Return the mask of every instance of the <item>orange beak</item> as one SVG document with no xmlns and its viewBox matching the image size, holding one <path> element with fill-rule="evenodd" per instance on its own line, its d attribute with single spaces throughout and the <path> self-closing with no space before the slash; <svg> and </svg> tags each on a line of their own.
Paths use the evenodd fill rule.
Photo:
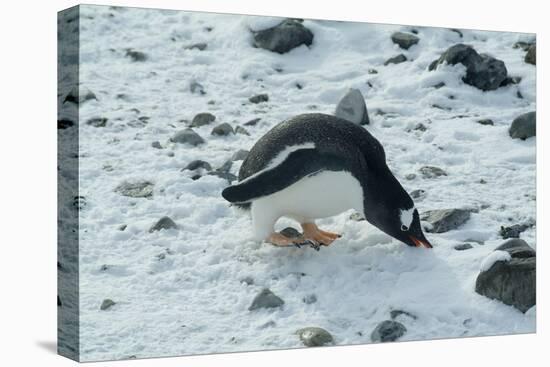
<svg viewBox="0 0 550 367">
<path fill-rule="evenodd" d="M 422 247 L 429 248 L 433 248 L 433 247 L 430 243 L 426 241 L 420 240 L 412 236 L 409 236 L 409 237 L 414 243 L 416 247 Z"/>
</svg>

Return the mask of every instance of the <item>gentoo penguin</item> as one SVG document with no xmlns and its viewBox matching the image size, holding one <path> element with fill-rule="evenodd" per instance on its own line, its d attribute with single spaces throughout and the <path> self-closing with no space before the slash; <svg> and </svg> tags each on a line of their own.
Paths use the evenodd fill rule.
<svg viewBox="0 0 550 367">
<path fill-rule="evenodd" d="M 299 115 L 279 123 L 256 142 L 241 166 L 237 183 L 223 190 L 222 195 L 229 202 L 251 208 L 255 240 L 264 240 L 278 246 L 299 246 L 308 244 L 318 250 L 320 245 L 328 246 L 341 235 L 318 229 L 314 220 L 336 215 L 350 209 L 354 209 L 363 215 L 366 220 L 384 232 L 410 246 L 432 248 L 423 234 L 418 213 L 411 198 L 388 168 L 383 147 L 366 129 L 351 122 L 331 115 L 314 113 Z M 274 231 L 274 225 L 279 218 L 285 216 L 300 222 L 304 236 L 297 238 L 289 238 Z"/>
</svg>

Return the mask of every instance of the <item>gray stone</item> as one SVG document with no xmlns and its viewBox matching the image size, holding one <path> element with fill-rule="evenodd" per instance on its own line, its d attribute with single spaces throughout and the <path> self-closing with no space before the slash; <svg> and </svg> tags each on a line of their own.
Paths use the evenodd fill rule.
<svg viewBox="0 0 550 367">
<path fill-rule="evenodd" d="M 190 127 L 199 127 L 210 124 L 212 122 L 216 120 L 216 118 L 213 114 L 206 112 L 202 113 L 200 113 L 194 116 L 194 117 L 190 125 Z"/>
<path fill-rule="evenodd" d="M 91 118 L 86 121 L 86 124 L 95 127 L 105 127 L 107 123 L 108 119 L 107 118 L 97 117 L 93 117 L 95 118 Z"/>
<path fill-rule="evenodd" d="M 448 49 L 436 60 L 429 65 L 429 70 L 435 70 L 439 64 L 445 63 L 452 65 L 459 63 L 463 64 L 466 68 L 466 74 L 462 80 L 466 83 L 484 91 L 496 90 L 507 78 L 507 70 L 504 62 L 486 54 L 478 54 L 475 49 L 470 46 L 462 44 L 456 44 Z"/>
<path fill-rule="evenodd" d="M 531 137 L 536 136 L 536 111 L 525 113 L 519 116 L 514 119 L 509 130 L 509 135 L 513 138 L 518 138 L 524 140 Z"/>
<path fill-rule="evenodd" d="M 364 221 L 366 220 L 364 216 L 357 212 L 355 212 L 351 214 L 349 218 L 350 220 L 359 221 Z"/>
<path fill-rule="evenodd" d="M 138 181 L 134 182 L 124 182 L 115 188 L 115 192 L 117 192 L 124 196 L 136 198 L 143 198 L 152 197 L 153 193 L 154 184 L 148 181 Z"/>
<path fill-rule="evenodd" d="M 467 250 L 473 248 L 473 246 L 472 245 L 468 243 L 463 243 L 465 244 L 459 244 L 454 246 L 454 249 L 458 251 L 462 251 Z"/>
<path fill-rule="evenodd" d="M 531 42 L 527 42 L 519 41 L 515 43 L 514 42 L 513 48 L 515 49 L 520 48 L 524 51 L 528 51 L 528 49 L 534 44 Z"/>
<path fill-rule="evenodd" d="M 100 307 L 100 310 L 106 310 L 115 305 L 117 303 L 109 299 L 104 299 Z"/>
<path fill-rule="evenodd" d="M 416 179 L 416 174 L 412 173 L 407 174 L 405 175 L 405 179 L 410 180 L 412 180 Z"/>
<path fill-rule="evenodd" d="M 522 312 L 525 312 L 536 304 L 536 253 L 523 240 L 512 240 L 506 242 L 496 249 L 509 252 L 512 256 L 511 261 L 497 261 L 486 271 L 480 272 L 476 280 L 476 292 L 489 298 L 499 300 L 505 304 L 513 306 Z"/>
<path fill-rule="evenodd" d="M 150 233 L 157 231 L 159 231 L 162 229 L 168 230 L 169 229 L 177 229 L 178 225 L 170 218 L 166 216 L 164 216 L 153 225 L 149 230 Z"/>
<path fill-rule="evenodd" d="M 386 66 L 390 64 L 398 64 L 407 61 L 407 57 L 403 54 L 400 54 L 396 56 L 390 58 L 384 62 L 384 66 Z"/>
<path fill-rule="evenodd" d="M 426 191 L 421 189 L 416 189 L 418 190 L 414 190 L 411 192 L 410 193 L 411 198 L 415 199 L 419 199 L 424 197 L 426 195 Z"/>
<path fill-rule="evenodd" d="M 415 320 L 417 319 L 417 316 L 409 312 L 402 310 L 397 309 L 395 310 L 391 310 L 390 312 L 390 316 L 392 320 L 395 320 L 398 316 L 403 315 L 407 316 Z"/>
<path fill-rule="evenodd" d="M 257 118 L 253 119 L 243 124 L 246 126 L 254 126 L 262 119 L 260 118 Z"/>
<path fill-rule="evenodd" d="M 436 233 L 441 233 L 456 229 L 469 220 L 471 213 L 471 209 L 443 209 L 441 210 L 433 210 L 422 213 L 421 220 L 426 221 L 432 225 L 432 228 L 426 230 L 427 232 Z"/>
<path fill-rule="evenodd" d="M 309 294 L 305 296 L 304 296 L 302 300 L 305 304 L 312 304 L 317 302 L 317 296 L 314 294 Z"/>
<path fill-rule="evenodd" d="M 191 93 L 203 95 L 207 94 L 206 93 L 204 89 L 203 85 L 195 81 L 193 81 L 190 85 L 190 89 Z"/>
<path fill-rule="evenodd" d="M 250 97 L 249 100 L 250 102 L 256 104 L 269 101 L 269 97 L 267 94 L 263 93 L 264 94 L 260 94 Z"/>
<path fill-rule="evenodd" d="M 132 49 L 127 49 L 126 52 L 126 57 L 128 57 L 134 62 L 143 62 L 147 60 L 148 58 L 147 54 L 144 54 L 146 53 L 140 51 L 136 51 Z"/>
<path fill-rule="evenodd" d="M 529 224 L 513 224 L 515 225 L 504 227 L 506 226 L 501 226 L 499 233 L 503 239 L 515 238 L 519 238 L 520 234 L 529 228 L 533 226 Z"/>
<path fill-rule="evenodd" d="M 282 230 L 279 233 L 288 238 L 297 238 L 302 236 L 302 235 L 299 231 L 294 228 L 290 227 L 287 227 Z"/>
<path fill-rule="evenodd" d="M 235 129 L 235 133 L 238 134 L 240 134 L 250 136 L 250 134 L 244 127 L 238 126 Z"/>
<path fill-rule="evenodd" d="M 333 344 L 334 341 L 332 336 L 329 332 L 324 329 L 317 327 L 308 327 L 297 330 L 296 332 L 304 345 L 310 347 L 316 347 L 320 346 Z"/>
<path fill-rule="evenodd" d="M 442 176 L 447 176 L 447 173 L 442 169 L 438 167 L 432 166 L 425 166 L 420 168 L 420 170 L 419 170 L 423 177 L 424 178 L 428 179 L 435 178 Z"/>
<path fill-rule="evenodd" d="M 192 160 L 187 166 L 182 169 L 182 171 L 187 170 L 191 170 L 191 171 L 199 169 L 204 169 L 208 171 L 212 170 L 212 169 L 211 165 L 207 162 L 202 160 Z"/>
<path fill-rule="evenodd" d="M 392 41 L 400 47 L 407 50 L 412 46 L 418 43 L 420 39 L 416 36 L 413 34 L 406 33 L 402 32 L 394 32 L 391 37 Z"/>
<path fill-rule="evenodd" d="M 230 134 L 235 134 L 235 131 L 234 131 L 232 126 L 228 123 L 223 123 L 213 128 L 212 132 L 211 130 L 211 135 L 224 136 L 226 136 Z"/>
<path fill-rule="evenodd" d="M 185 47 L 185 49 L 190 50 L 196 49 L 200 51 L 204 51 L 207 47 L 207 43 L 197 43 Z"/>
<path fill-rule="evenodd" d="M 479 119 L 481 120 L 477 120 L 476 122 L 482 125 L 489 125 L 493 126 L 494 124 L 493 120 L 491 119 Z"/>
<path fill-rule="evenodd" d="M 162 146 L 159 141 L 155 141 L 151 143 L 151 146 L 154 148 L 158 149 L 162 149 Z"/>
<path fill-rule="evenodd" d="M 253 32 L 254 46 L 282 54 L 287 52 L 301 45 L 311 46 L 314 37 L 313 33 L 299 22 L 291 19 L 287 19 L 273 27 L 259 31 Z"/>
<path fill-rule="evenodd" d="M 97 100 L 96 95 L 92 91 L 85 87 L 74 86 L 64 98 L 63 102 L 72 102 L 76 104 L 81 104 L 87 101 L 93 100 Z"/>
<path fill-rule="evenodd" d="M 279 297 L 275 295 L 272 291 L 265 287 L 254 299 L 248 310 L 251 311 L 258 309 L 265 308 L 274 308 L 281 307 L 285 302 Z"/>
<path fill-rule="evenodd" d="M 231 159 L 232 161 L 236 161 L 245 160 L 249 153 L 249 151 L 241 149 L 239 150 L 233 154 Z"/>
<path fill-rule="evenodd" d="M 371 334 L 371 340 L 374 342 L 391 342 L 396 340 L 405 334 L 407 330 L 404 325 L 398 322 L 391 320 L 385 320 L 377 325 Z"/>
<path fill-rule="evenodd" d="M 335 116 L 352 122 L 359 125 L 365 125 L 369 124 L 369 120 L 367 108 L 364 98 L 361 92 L 357 89 L 350 88 L 344 97 L 340 101 L 337 106 L 335 113 Z"/>
<path fill-rule="evenodd" d="M 536 65 L 536 45 L 534 44 L 529 47 L 525 56 L 525 62 L 534 65 Z"/>
<path fill-rule="evenodd" d="M 176 133 L 170 140 L 171 142 L 183 144 L 189 144 L 195 146 L 205 143 L 204 139 L 193 130 L 191 128 L 187 128 Z"/>
</svg>

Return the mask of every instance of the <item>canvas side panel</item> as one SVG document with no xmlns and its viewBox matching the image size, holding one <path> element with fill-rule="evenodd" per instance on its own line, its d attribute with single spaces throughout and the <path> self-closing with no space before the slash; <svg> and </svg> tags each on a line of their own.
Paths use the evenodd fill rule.
<svg viewBox="0 0 550 367">
<path fill-rule="evenodd" d="M 58 134 L 58 215 L 57 284 L 58 294 L 57 298 L 58 350 L 59 354 L 74 360 L 79 360 L 79 220 L 78 176 L 79 170 L 78 154 L 79 140 L 79 119 L 78 115 L 80 99 L 79 88 L 79 6 L 58 12 L 58 90 L 57 94 L 58 112 L 57 130 Z"/>
</svg>

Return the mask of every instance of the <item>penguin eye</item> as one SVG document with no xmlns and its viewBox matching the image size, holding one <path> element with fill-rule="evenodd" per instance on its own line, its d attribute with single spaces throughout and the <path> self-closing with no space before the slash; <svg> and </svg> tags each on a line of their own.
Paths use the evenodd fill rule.
<svg viewBox="0 0 550 367">
<path fill-rule="evenodd" d="M 402 231 L 408 231 L 409 228 L 405 225 L 402 225 L 401 228 Z"/>
</svg>

